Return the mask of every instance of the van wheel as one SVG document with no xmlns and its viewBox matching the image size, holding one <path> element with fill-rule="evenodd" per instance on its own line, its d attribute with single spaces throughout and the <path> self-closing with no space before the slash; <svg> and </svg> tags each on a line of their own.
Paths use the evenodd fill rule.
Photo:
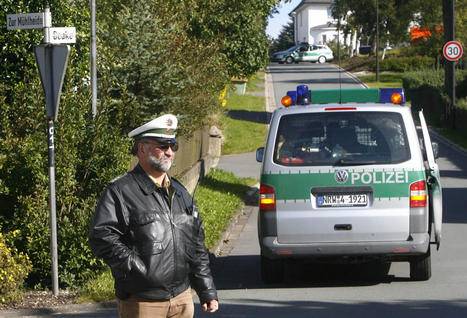
<svg viewBox="0 0 467 318">
<path fill-rule="evenodd" d="M 410 261 L 410 278 L 415 281 L 424 281 L 428 280 L 431 276 L 431 258 L 430 247 L 425 255 L 413 257 Z"/>
<path fill-rule="evenodd" d="M 321 56 L 318 58 L 318 62 L 321 64 L 325 63 L 326 61 L 326 57 L 325 56 Z"/>
<path fill-rule="evenodd" d="M 293 57 L 289 56 L 286 58 L 286 63 L 289 64 L 293 63 L 294 61 Z"/>
<path fill-rule="evenodd" d="M 267 284 L 280 283 L 284 280 L 284 261 L 280 259 L 276 260 L 269 259 L 264 256 L 261 256 L 261 275 L 263 282 Z"/>
</svg>

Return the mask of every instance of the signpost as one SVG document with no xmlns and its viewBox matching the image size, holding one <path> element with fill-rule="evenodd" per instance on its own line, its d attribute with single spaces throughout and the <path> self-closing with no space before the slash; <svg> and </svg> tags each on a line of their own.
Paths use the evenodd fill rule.
<svg viewBox="0 0 467 318">
<path fill-rule="evenodd" d="M 54 27 L 52 28 L 48 28 L 48 33 L 49 43 L 52 44 L 63 44 L 67 43 L 71 44 L 76 43 L 76 31 L 75 27 Z"/>
<path fill-rule="evenodd" d="M 51 23 L 51 16 L 50 12 L 37 13 L 17 14 L 7 14 L 7 30 L 22 29 L 35 29 L 47 27 L 50 27 Z"/>
<path fill-rule="evenodd" d="M 52 27 L 52 23 L 51 12 L 47 6 L 43 13 L 11 14 L 7 15 L 7 30 L 24 29 L 35 29 L 42 28 L 44 36 L 43 43 L 34 47 L 34 51 L 45 95 L 46 107 L 46 115 L 48 127 L 47 131 L 48 145 L 49 183 L 50 221 L 50 233 L 51 237 L 50 242 L 52 265 L 52 285 L 53 293 L 56 297 L 59 291 L 58 276 L 58 259 L 57 236 L 56 205 L 55 180 L 55 158 L 54 135 L 54 121 L 57 120 L 61 90 L 64 78 L 70 51 L 70 46 L 63 44 L 71 44 L 76 42 L 76 29 L 73 27 Z"/>
<path fill-rule="evenodd" d="M 456 41 L 447 41 L 443 47 L 443 55 L 445 59 L 449 61 L 454 62 L 458 61 L 463 55 L 463 48 L 460 42 Z"/>
</svg>

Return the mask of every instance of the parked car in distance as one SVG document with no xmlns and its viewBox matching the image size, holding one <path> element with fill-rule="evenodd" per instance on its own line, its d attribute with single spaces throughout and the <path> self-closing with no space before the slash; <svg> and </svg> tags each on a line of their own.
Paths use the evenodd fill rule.
<svg viewBox="0 0 467 318">
<path fill-rule="evenodd" d="M 287 64 L 303 62 L 313 62 L 324 63 L 333 60 L 333 52 L 328 46 L 324 45 L 312 45 L 304 43 L 292 47 L 287 50 L 274 53 L 271 59 L 272 62 L 277 62 L 280 64 L 287 63 Z"/>
</svg>

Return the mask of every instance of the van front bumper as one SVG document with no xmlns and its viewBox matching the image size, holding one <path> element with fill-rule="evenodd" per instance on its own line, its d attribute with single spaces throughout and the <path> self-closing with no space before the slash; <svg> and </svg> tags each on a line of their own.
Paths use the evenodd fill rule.
<svg viewBox="0 0 467 318">
<path fill-rule="evenodd" d="M 261 254 L 271 259 L 286 258 L 300 258 L 343 257 L 363 256 L 374 257 L 372 256 L 385 257 L 396 260 L 402 259 L 406 256 L 426 254 L 430 243 L 430 238 L 428 233 L 417 233 L 411 235 L 411 239 L 406 241 L 365 242 L 358 242 L 338 243 L 334 242 L 328 243 L 305 243 L 301 244 L 279 243 L 276 236 L 266 236 L 261 239 Z"/>
</svg>

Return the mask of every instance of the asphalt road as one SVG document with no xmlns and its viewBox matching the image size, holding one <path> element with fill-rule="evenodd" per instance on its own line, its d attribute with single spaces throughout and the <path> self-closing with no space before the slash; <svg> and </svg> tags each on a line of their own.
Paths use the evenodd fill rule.
<svg viewBox="0 0 467 318">
<path fill-rule="evenodd" d="M 220 312 L 211 315 L 200 313 L 199 306 L 196 307 L 196 317 L 208 317 L 303 318 L 307 317 L 320 318 L 340 317 L 377 318 L 393 317 L 404 318 L 463 318 L 467 317 L 467 155 L 441 139 L 434 137 L 440 144 L 440 156 L 438 160 L 441 170 L 444 204 L 443 240 L 439 251 L 432 250 L 432 278 L 425 282 L 413 282 L 409 280 L 409 267 L 407 263 L 393 263 L 389 274 L 378 282 L 355 279 L 350 268 L 346 266 L 314 266 L 303 264 L 289 264 L 286 270 L 286 282 L 279 285 L 266 285 L 261 282 L 259 268 L 259 249 L 256 228 L 257 207 L 247 206 L 244 214 L 234 228 L 222 254 L 216 258 L 213 267 L 220 300 Z M 308 83 L 313 88 L 327 88 L 338 87 L 339 75 L 344 81 L 343 87 L 360 86 L 353 78 L 331 65 L 301 64 L 295 65 L 271 66 L 268 79 L 275 81 L 266 85 L 266 96 L 270 95 L 271 102 L 278 101 L 285 91 L 292 89 L 298 84 Z M 68 307 L 61 312 L 35 312 L 24 316 L 32 317 L 116 317 L 115 307 L 83 306 Z M 223 157 L 218 166 L 242 176 L 259 177 L 259 167 L 252 153 Z M 13 314 L 5 316 L 21 317 Z"/>
<path fill-rule="evenodd" d="M 350 268 L 346 266 L 312 266 L 304 264 L 290 264 L 286 271 L 287 281 L 280 285 L 265 285 L 260 281 L 259 264 L 259 250 L 256 229 L 257 208 L 250 207 L 252 213 L 239 232 L 231 243 L 229 255 L 217 258 L 215 271 L 221 302 L 221 310 L 215 317 L 312 317 L 316 318 L 333 317 L 421 317 L 425 318 L 444 317 L 467 317 L 467 166 L 467 153 L 458 150 L 437 137 L 432 136 L 440 145 L 440 156 L 438 160 L 441 170 L 444 204 L 443 240 L 440 251 L 432 250 L 432 278 L 425 282 L 413 282 L 409 280 L 409 263 L 393 263 L 389 275 L 378 281 L 368 281 L 355 279 Z M 339 69 L 332 65 L 301 64 L 297 65 L 271 65 L 269 77 L 273 82 L 271 88 L 273 99 L 277 103 L 287 90 L 293 89 L 297 84 L 309 84 L 312 88 L 336 88 L 340 77 L 343 81 L 342 87 L 360 87 L 354 78 L 345 73 L 339 74 Z M 234 172 L 244 166 L 255 166 L 253 153 L 229 157 L 229 169 Z M 250 176 L 257 176 L 256 172 Z"/>
</svg>

